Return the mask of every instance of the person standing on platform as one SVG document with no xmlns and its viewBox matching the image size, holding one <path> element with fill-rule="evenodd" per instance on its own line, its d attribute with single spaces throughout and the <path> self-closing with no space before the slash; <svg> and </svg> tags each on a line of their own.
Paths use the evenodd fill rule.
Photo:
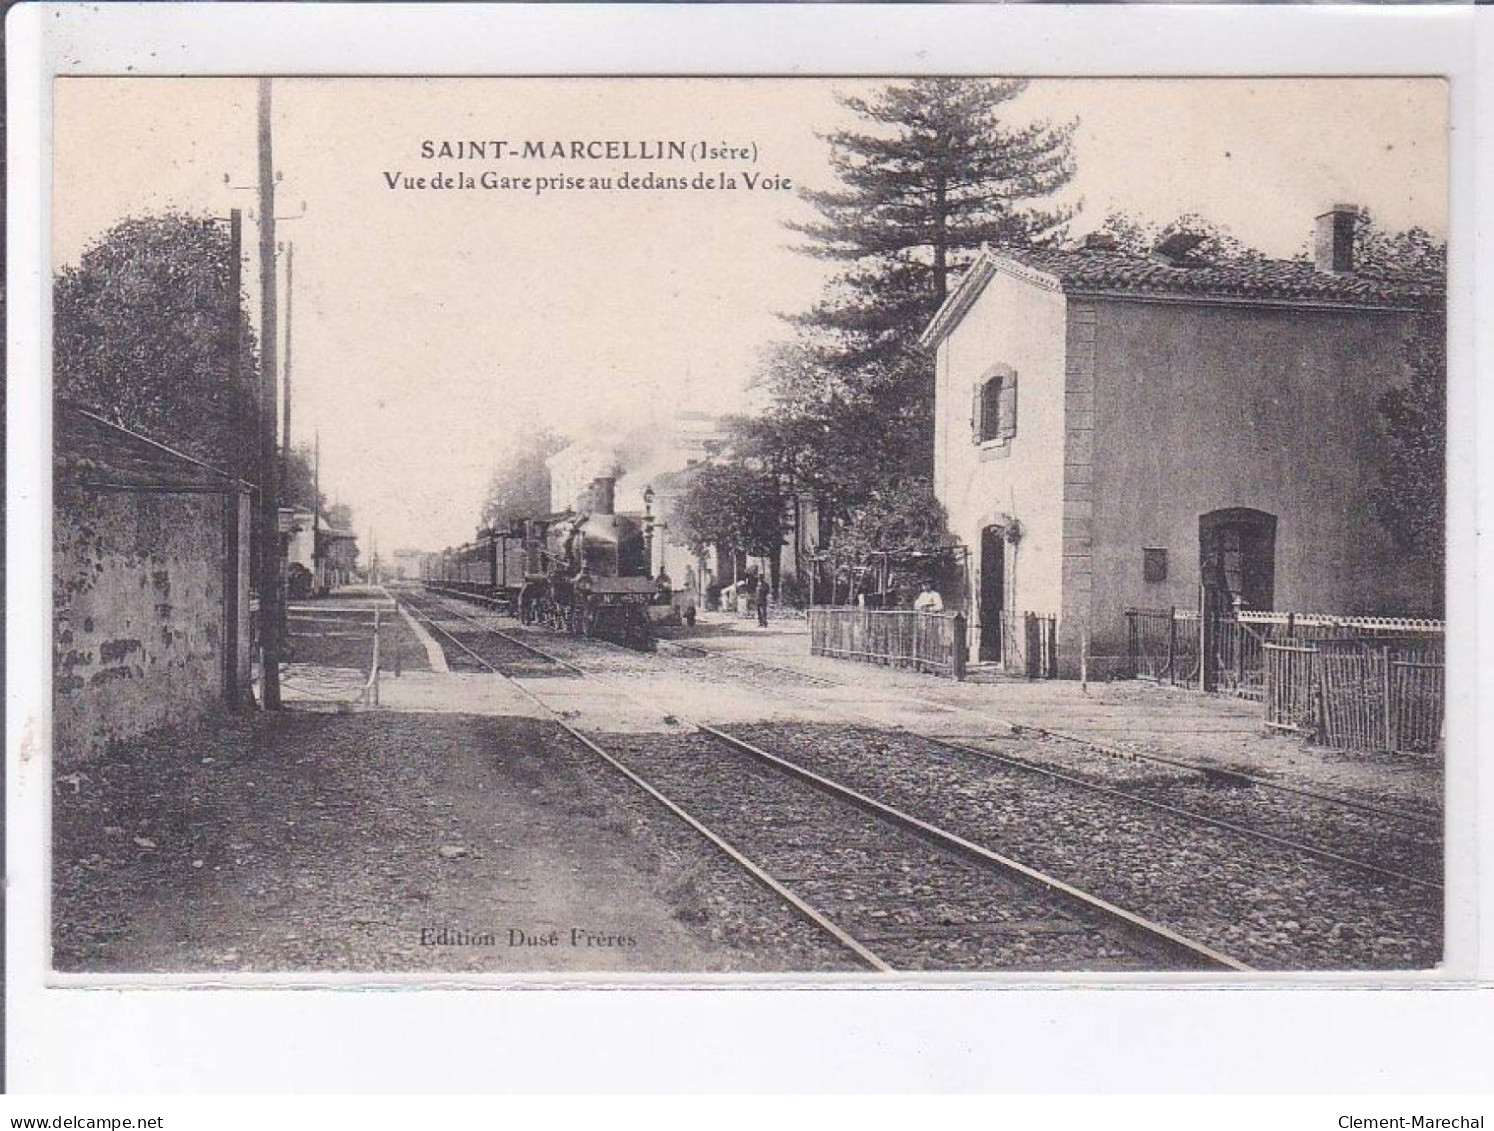
<svg viewBox="0 0 1494 1131">
<path fill-rule="evenodd" d="M 944 611 L 944 604 L 941 596 L 934 587 L 932 581 L 924 581 L 920 594 L 912 604 L 915 611 L 933 613 L 940 613 Z"/>
</svg>

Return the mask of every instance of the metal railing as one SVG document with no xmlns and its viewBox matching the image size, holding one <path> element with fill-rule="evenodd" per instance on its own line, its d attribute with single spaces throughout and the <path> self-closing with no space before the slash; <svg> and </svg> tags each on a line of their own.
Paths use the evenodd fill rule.
<svg viewBox="0 0 1494 1131">
<path fill-rule="evenodd" d="M 1267 644 L 1355 640 L 1387 640 L 1400 643 L 1403 648 L 1440 648 L 1443 622 L 1410 618 L 1356 617 L 1286 612 L 1217 612 L 1202 618 L 1196 609 L 1130 609 L 1124 611 L 1127 622 L 1127 665 L 1130 676 L 1237 696 L 1259 702 L 1266 696 Z"/>
<path fill-rule="evenodd" d="M 982 625 L 983 647 L 982 654 L 991 653 L 1006 673 L 1034 678 L 1057 678 L 1057 618 L 1032 612 L 1001 610 L 991 624 Z"/>
<path fill-rule="evenodd" d="M 1131 677 L 1176 685 L 1196 685 L 1199 677 L 1198 664 L 1199 630 L 1197 611 L 1176 609 L 1133 609 L 1126 609 L 1129 669 Z"/>
<path fill-rule="evenodd" d="M 964 678 L 967 653 L 967 629 L 964 615 L 957 613 L 932 613 L 910 610 L 876 610 L 859 608 L 815 606 L 808 610 L 811 654 L 929 671 L 959 679 Z"/>
</svg>

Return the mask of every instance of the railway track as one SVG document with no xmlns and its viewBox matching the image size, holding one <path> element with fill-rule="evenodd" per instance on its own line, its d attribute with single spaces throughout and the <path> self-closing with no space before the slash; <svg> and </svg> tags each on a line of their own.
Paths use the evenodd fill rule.
<svg viewBox="0 0 1494 1131">
<path fill-rule="evenodd" d="M 546 662 L 550 673 L 597 679 L 573 663 L 422 596 L 406 602 L 416 616 L 453 645 L 465 662 L 509 677 L 577 740 L 684 821 L 873 970 L 1248 970 L 1243 963 L 1167 928 L 770 752 L 727 731 L 698 724 L 681 724 L 677 733 L 610 736 L 606 746 L 553 711 L 525 678 Z"/>
<path fill-rule="evenodd" d="M 1075 745 L 1122 761 L 1151 763 L 1196 776 L 1209 782 L 1227 782 L 1300 797 L 1385 820 L 1441 830 L 1441 818 L 1378 806 L 1333 794 L 1302 788 L 1243 771 L 1200 764 L 1155 753 L 1118 747 L 1055 729 L 1001 719 L 996 721 L 1015 735 L 1034 734 Z M 850 689 L 851 685 L 825 677 L 812 676 L 790 667 L 756 659 L 731 655 L 718 650 L 672 640 L 660 640 L 660 647 L 666 650 L 679 650 L 729 665 L 770 672 L 841 689 Z M 991 721 L 987 714 L 954 704 L 933 700 L 928 704 L 952 715 L 965 715 Z M 928 740 L 938 742 L 949 741 L 941 736 L 922 734 Z"/>
<path fill-rule="evenodd" d="M 966 830 L 970 839 L 1009 851 L 1120 905 L 1144 908 L 1148 916 L 1256 966 L 1280 968 L 1395 968 L 1431 965 L 1440 958 L 1442 893 L 1439 883 L 1415 873 L 1441 863 L 1439 843 L 1400 844 L 1371 821 L 1357 830 L 1361 857 L 1325 849 L 1248 825 L 1265 819 L 1304 836 L 1326 821 L 1323 811 L 1284 794 L 1267 807 L 1227 788 L 1208 799 L 1225 813 L 1235 804 L 1236 820 L 1193 813 L 1045 767 L 883 724 L 874 736 L 836 736 L 850 725 L 812 726 L 796 742 L 791 725 L 764 728 L 759 741 L 778 750 L 792 742 L 795 759 L 822 769 L 945 827 Z M 557 638 L 546 647 L 608 666 L 622 680 L 658 678 L 658 660 L 615 649 L 597 650 L 588 642 Z M 822 762 L 826 749 L 852 750 L 836 763 Z M 811 700 L 775 683 L 772 696 Z M 1101 758 L 1105 766 L 1126 766 L 1118 759 Z M 1364 820 L 1355 814 L 1339 814 L 1334 820 Z M 1153 784 L 1164 797 L 1171 786 Z M 1294 813 L 1276 812 L 1290 802 Z"/>
<path fill-rule="evenodd" d="M 978 744 L 1002 739 L 956 738 L 905 728 L 905 732 L 938 748 L 934 753 L 966 759 L 977 758 L 1133 803 L 1174 817 L 1293 850 L 1318 859 L 1441 893 L 1441 825 L 1433 819 L 1299 788 L 1240 772 L 1107 747 L 1040 727 L 1007 724 L 1018 738 L 1024 733 L 1048 738 L 1093 756 L 1088 763 L 1055 768 Z M 1306 835 L 1328 840 L 1364 840 L 1372 831 L 1377 841 L 1378 858 L 1372 861 L 1302 838 Z M 713 649 L 689 647 L 686 651 L 734 666 L 743 666 L 803 677 L 796 669 L 727 655 Z M 1264 827 L 1260 808 L 1242 802 L 1255 787 L 1279 796 L 1277 813 L 1267 812 Z M 927 705 L 955 714 L 986 717 L 969 709 L 935 701 Z M 875 725 L 884 726 L 875 717 L 844 702 L 837 707 Z M 811 703 L 791 686 L 773 684 L 774 693 Z M 823 685 L 850 691 L 851 685 L 815 676 Z M 1136 773 L 1138 765 L 1157 770 L 1149 776 Z M 661 642 L 666 651 L 678 646 L 675 642 Z"/>
<path fill-rule="evenodd" d="M 1165 759 L 1116 757 L 1109 751 L 1097 751 L 1090 762 L 1059 769 L 978 745 L 979 739 L 957 739 L 906 728 L 903 732 L 928 744 L 927 753 L 956 765 L 982 759 L 994 766 L 1040 776 L 1062 789 L 1082 790 L 1234 836 L 1245 837 L 1318 860 L 1441 895 L 1441 837 L 1425 837 L 1415 831 L 1424 819 L 1237 774 Z M 770 663 L 724 655 L 718 651 L 663 641 L 663 647 L 756 673 L 765 670 L 784 677 L 764 687 L 774 694 L 818 706 L 817 701 L 795 689 L 794 683 L 852 689 L 850 685 Z M 1280 797 L 1273 809 L 1263 809 L 1240 791 L 1243 786 L 1264 786 Z M 1376 859 L 1367 859 L 1335 846 L 1339 842 L 1375 841 Z M 1133 767 L 1161 761 L 1171 776 L 1138 778 Z M 848 702 L 836 706 L 871 725 L 886 726 Z M 1092 752 L 1093 744 L 1052 734 L 1076 752 Z M 978 715 L 970 710 L 936 702 L 931 705 L 954 714 Z M 1393 831 L 1383 824 L 1405 818 L 1413 828 Z M 640 672 L 650 671 L 648 659 L 628 660 Z M 529 647 L 512 634 L 501 634 L 515 646 Z M 1039 728 L 1016 728 L 1043 734 Z"/>
</svg>

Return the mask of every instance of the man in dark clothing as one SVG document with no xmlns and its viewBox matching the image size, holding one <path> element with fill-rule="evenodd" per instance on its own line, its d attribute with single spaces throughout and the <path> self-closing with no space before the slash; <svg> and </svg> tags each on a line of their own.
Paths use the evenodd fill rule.
<svg viewBox="0 0 1494 1131">
<path fill-rule="evenodd" d="M 755 602 L 759 626 L 767 627 L 767 611 L 771 588 L 766 576 L 762 575 L 758 577 L 755 595 Z"/>
</svg>

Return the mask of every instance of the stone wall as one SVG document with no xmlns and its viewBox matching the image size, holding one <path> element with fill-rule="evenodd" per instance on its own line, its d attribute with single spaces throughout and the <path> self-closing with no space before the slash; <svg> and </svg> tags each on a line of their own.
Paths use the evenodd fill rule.
<svg viewBox="0 0 1494 1131">
<path fill-rule="evenodd" d="M 54 625 L 54 756 L 59 767 L 86 760 L 116 742 L 164 725 L 185 722 L 223 704 L 228 667 L 224 650 L 233 634 L 242 671 L 248 671 L 248 625 L 246 497 L 236 491 L 101 489 L 58 482 L 55 504 L 53 543 Z M 240 531 L 238 571 L 231 564 L 226 576 L 238 578 L 237 633 L 225 625 L 225 556 L 231 523 Z"/>
</svg>

